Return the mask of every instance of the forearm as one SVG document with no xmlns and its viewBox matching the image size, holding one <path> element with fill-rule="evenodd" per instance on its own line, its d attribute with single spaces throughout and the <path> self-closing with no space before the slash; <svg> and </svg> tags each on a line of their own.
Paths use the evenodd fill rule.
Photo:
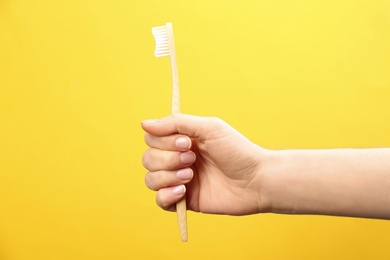
<svg viewBox="0 0 390 260">
<path fill-rule="evenodd" d="M 361 217 L 390 219 L 390 148 L 382 149 L 343 149 L 321 150 L 297 150 L 271 151 L 263 170 L 262 187 L 263 193 L 270 203 L 270 211 L 276 213 L 309 214 L 317 214 Z"/>
</svg>

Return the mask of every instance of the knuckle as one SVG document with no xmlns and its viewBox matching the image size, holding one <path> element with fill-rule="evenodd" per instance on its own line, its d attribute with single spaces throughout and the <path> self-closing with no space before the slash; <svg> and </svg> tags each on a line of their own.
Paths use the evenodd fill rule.
<svg viewBox="0 0 390 260">
<path fill-rule="evenodd" d="M 149 174 L 148 172 L 145 176 L 145 184 L 149 189 L 154 190 L 155 190 L 152 184 L 151 175 L 150 171 Z"/>
<path fill-rule="evenodd" d="M 219 118 L 215 117 L 212 117 L 208 119 L 210 120 L 208 125 L 212 127 L 211 128 L 215 130 L 220 129 L 226 127 L 226 125 L 227 125 L 225 121 Z"/>
<path fill-rule="evenodd" d="M 162 188 L 163 187 L 167 187 L 168 185 L 168 181 L 167 174 L 165 172 L 161 172 L 161 174 L 159 174 L 159 182 Z"/>
<path fill-rule="evenodd" d="M 180 123 L 179 123 L 182 117 L 182 115 L 178 113 L 177 114 L 173 114 L 169 116 L 173 119 L 172 120 L 174 125 L 175 133 L 180 133 L 182 132 L 181 125 Z"/>
<path fill-rule="evenodd" d="M 171 205 L 167 203 L 162 197 L 161 192 L 158 192 L 156 196 L 156 202 L 159 207 L 165 210 L 167 210 L 170 206 Z"/>
<path fill-rule="evenodd" d="M 145 143 L 150 147 L 150 137 L 151 137 L 149 133 L 145 133 L 144 138 Z"/>
<path fill-rule="evenodd" d="M 176 114 L 172 114 L 167 117 L 171 117 L 173 120 L 177 120 L 180 119 L 181 115 L 180 113 L 174 113 Z"/>
<path fill-rule="evenodd" d="M 223 125 L 225 122 L 221 119 L 217 117 L 212 117 L 211 120 L 213 123 L 213 124 L 218 125 Z"/>
<path fill-rule="evenodd" d="M 161 155 L 161 160 L 163 167 L 167 169 L 170 168 L 170 167 L 172 163 L 172 157 L 170 152 L 164 152 L 162 156 Z"/>
<path fill-rule="evenodd" d="M 149 150 L 147 150 L 143 153 L 142 158 L 142 162 L 143 166 L 147 169 L 149 169 Z"/>
</svg>

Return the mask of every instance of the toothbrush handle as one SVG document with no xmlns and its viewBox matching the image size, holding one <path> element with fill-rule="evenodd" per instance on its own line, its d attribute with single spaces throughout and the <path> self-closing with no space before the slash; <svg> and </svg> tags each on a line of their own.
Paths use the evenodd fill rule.
<svg viewBox="0 0 390 260">
<path fill-rule="evenodd" d="M 187 224 L 186 203 L 186 196 L 185 196 L 177 203 L 176 204 L 176 208 L 179 227 L 180 233 L 181 238 L 183 242 L 187 242 L 188 237 L 187 230 Z M 180 97 L 179 93 L 178 78 L 176 74 L 176 77 L 173 77 L 172 101 L 171 106 L 171 114 L 180 113 Z M 173 69 L 174 65 L 173 67 L 172 65 L 172 71 Z"/>
<path fill-rule="evenodd" d="M 186 196 L 185 196 L 177 203 L 176 204 L 176 208 L 178 221 L 181 239 L 183 243 L 188 241 L 187 226 L 186 201 Z"/>
<path fill-rule="evenodd" d="M 171 114 L 180 113 L 180 98 L 179 85 L 178 70 L 177 66 L 175 48 L 172 26 L 171 22 L 166 24 L 168 36 L 169 53 L 171 67 L 172 77 L 172 93 Z M 187 242 L 188 238 L 187 227 L 186 196 L 185 196 L 176 204 L 176 208 L 180 234 L 182 242 Z"/>
</svg>

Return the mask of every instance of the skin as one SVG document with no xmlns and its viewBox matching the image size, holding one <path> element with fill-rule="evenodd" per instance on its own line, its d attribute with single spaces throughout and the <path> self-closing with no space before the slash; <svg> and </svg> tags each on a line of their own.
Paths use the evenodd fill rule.
<svg viewBox="0 0 390 260">
<path fill-rule="evenodd" d="M 360 217 L 390 219 L 390 149 L 341 149 L 319 150 L 296 150 L 274 151 L 265 149 L 251 142 L 238 132 L 220 119 L 177 114 L 156 120 L 148 120 L 140 123 L 145 131 L 145 142 L 150 147 L 143 155 L 143 165 L 149 171 L 145 177 L 145 185 L 156 192 L 156 203 L 165 210 L 174 211 L 176 203 L 186 194 L 187 198 L 187 208 L 192 211 L 214 214 L 243 215 L 267 212 L 295 214 L 317 214 Z"/>
</svg>

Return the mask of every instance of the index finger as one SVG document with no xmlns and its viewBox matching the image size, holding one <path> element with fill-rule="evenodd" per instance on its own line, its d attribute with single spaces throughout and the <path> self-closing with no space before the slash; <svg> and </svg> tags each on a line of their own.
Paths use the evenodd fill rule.
<svg viewBox="0 0 390 260">
<path fill-rule="evenodd" d="M 207 127 L 208 131 L 212 130 L 215 125 L 216 120 L 212 120 L 212 118 L 194 116 L 190 115 L 180 114 L 175 114 L 156 120 L 150 120 L 142 121 L 141 125 L 144 130 L 149 133 L 156 136 L 165 136 L 175 134 L 183 134 L 193 138 L 199 138 L 204 133 Z"/>
</svg>

